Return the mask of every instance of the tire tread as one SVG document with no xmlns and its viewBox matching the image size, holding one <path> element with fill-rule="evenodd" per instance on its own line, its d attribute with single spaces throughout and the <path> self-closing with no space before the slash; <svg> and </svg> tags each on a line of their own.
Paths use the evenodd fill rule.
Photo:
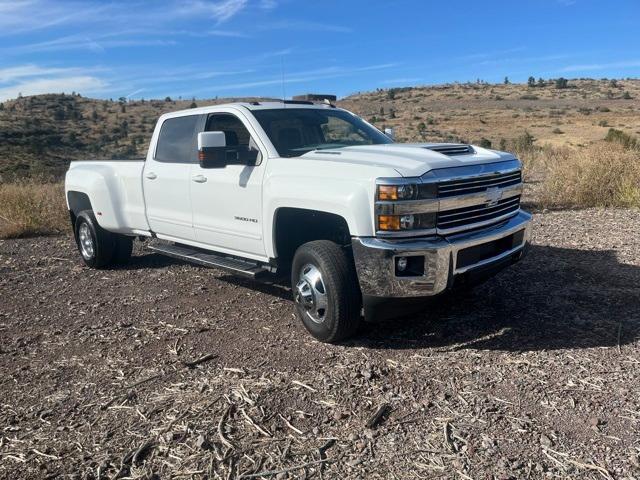
<svg viewBox="0 0 640 480">
<path fill-rule="evenodd" d="M 361 297 L 353 264 L 346 251 L 336 243 L 326 240 L 316 240 L 304 244 L 296 251 L 296 255 L 307 254 L 317 257 L 327 274 L 325 281 L 330 284 L 327 288 L 340 292 L 335 303 L 335 310 L 334 314 L 336 318 L 328 335 L 320 340 L 329 343 L 341 342 L 356 333 L 361 324 L 360 311 Z"/>
</svg>

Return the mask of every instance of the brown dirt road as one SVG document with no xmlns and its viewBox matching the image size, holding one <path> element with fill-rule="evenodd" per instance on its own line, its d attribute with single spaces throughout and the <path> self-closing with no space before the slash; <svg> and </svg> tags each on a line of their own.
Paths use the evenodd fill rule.
<svg viewBox="0 0 640 480">
<path fill-rule="evenodd" d="M 424 315 L 367 328 L 358 339 L 335 347 L 314 342 L 294 317 L 287 288 L 256 284 L 138 250 L 127 268 L 95 272 L 84 267 L 68 236 L 0 241 L 0 478 L 325 478 L 475 478 L 640 478 L 640 212 L 631 210 L 588 210 L 536 214 L 533 245 L 525 260 L 467 294 L 441 298 Z M 374 428 L 365 426 L 380 405 L 390 406 Z M 184 365 L 208 355 L 199 365 Z"/>
</svg>

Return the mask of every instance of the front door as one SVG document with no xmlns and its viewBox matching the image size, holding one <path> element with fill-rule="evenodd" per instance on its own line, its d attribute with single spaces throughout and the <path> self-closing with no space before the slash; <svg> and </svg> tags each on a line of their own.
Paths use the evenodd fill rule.
<svg viewBox="0 0 640 480">
<path fill-rule="evenodd" d="M 156 151 L 149 154 L 143 172 L 143 185 L 147 216 L 150 227 L 159 237 L 177 241 L 183 240 L 194 241 L 195 237 L 192 220 L 192 210 L 190 192 L 191 185 L 190 172 L 191 166 L 197 158 L 195 134 L 199 119 L 198 114 L 167 118 L 162 124 L 157 143 Z"/>
<path fill-rule="evenodd" d="M 242 118 L 233 113 L 217 113 L 208 115 L 203 131 L 221 131 L 225 133 L 227 146 L 248 146 L 260 151 L 256 161 L 245 165 L 228 165 L 223 168 L 202 168 L 198 163 L 191 166 L 191 197 L 195 235 L 199 243 L 204 244 L 222 252 L 258 259 L 264 259 L 265 251 L 262 233 L 262 183 L 264 172 L 265 151 L 254 139 L 258 137 L 252 134 Z"/>
</svg>

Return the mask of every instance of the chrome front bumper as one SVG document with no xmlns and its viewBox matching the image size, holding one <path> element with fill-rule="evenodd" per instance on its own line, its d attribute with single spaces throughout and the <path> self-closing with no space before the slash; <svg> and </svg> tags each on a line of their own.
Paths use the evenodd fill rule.
<svg viewBox="0 0 640 480">
<path fill-rule="evenodd" d="M 521 210 L 517 215 L 500 224 L 470 233 L 463 233 L 450 236 L 408 240 L 354 237 L 352 241 L 353 253 L 361 290 L 364 296 L 379 297 L 426 297 L 439 294 L 452 284 L 456 276 L 494 266 L 509 259 L 515 260 L 521 256 L 530 237 L 531 215 Z M 458 253 L 465 249 L 488 243 L 516 234 L 523 231 L 522 241 L 513 247 L 494 256 L 469 265 L 458 266 Z M 424 256 L 424 276 L 396 276 L 395 257 Z"/>
</svg>

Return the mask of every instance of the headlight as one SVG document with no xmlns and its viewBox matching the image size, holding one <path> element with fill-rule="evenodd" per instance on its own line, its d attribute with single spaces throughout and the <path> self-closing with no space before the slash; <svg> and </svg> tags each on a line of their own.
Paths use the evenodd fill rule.
<svg viewBox="0 0 640 480">
<path fill-rule="evenodd" d="M 377 200 L 382 201 L 413 200 L 417 197 L 418 188 L 417 185 L 411 184 L 406 184 L 402 185 L 378 185 L 378 191 Z"/>
<path fill-rule="evenodd" d="M 420 230 L 435 228 L 436 218 L 436 212 L 432 213 L 416 214 L 394 215 L 378 215 L 378 231 L 397 231 Z"/>
<path fill-rule="evenodd" d="M 436 224 L 437 198 L 437 183 L 421 183 L 419 179 L 377 179 L 376 201 L 375 210 L 377 222 L 376 230 L 380 232 L 419 232 L 434 229 Z"/>
</svg>

